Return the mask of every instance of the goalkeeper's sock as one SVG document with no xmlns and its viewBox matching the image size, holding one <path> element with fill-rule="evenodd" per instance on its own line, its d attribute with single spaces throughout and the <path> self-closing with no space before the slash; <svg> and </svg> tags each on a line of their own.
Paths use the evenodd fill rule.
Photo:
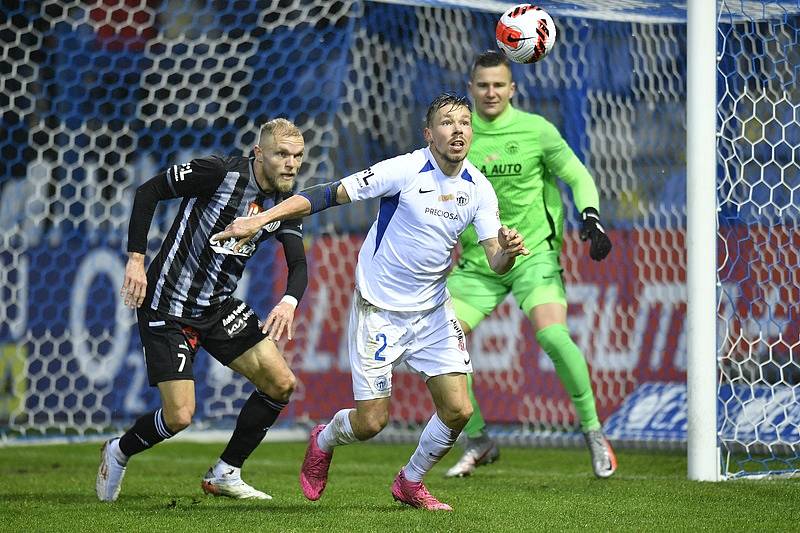
<svg viewBox="0 0 800 533">
<path fill-rule="evenodd" d="M 581 427 L 584 432 L 599 429 L 600 423 L 598 418 L 587 364 L 580 350 L 571 338 L 567 327 L 562 324 L 555 324 L 539 330 L 536 334 L 537 341 L 553 362 L 559 379 L 571 397 L 581 423 Z"/>
<path fill-rule="evenodd" d="M 359 441 L 353 431 L 349 415 L 355 409 L 342 409 L 336 413 L 332 419 L 318 435 L 317 440 L 317 444 L 323 452 L 330 453 L 334 447 L 348 444 Z"/>
<path fill-rule="evenodd" d="M 160 442 L 175 435 L 167 426 L 164 420 L 162 408 L 157 411 L 141 416 L 134 424 L 119 440 L 119 446 L 120 450 L 125 456 L 129 457 L 150 448 Z"/>
<path fill-rule="evenodd" d="M 485 434 L 485 427 L 486 425 L 479 406 L 473 391 L 473 373 L 467 373 L 467 384 L 469 396 L 473 409 L 473 414 L 462 431 L 470 438 L 479 438 Z"/>
<path fill-rule="evenodd" d="M 244 462 L 261 442 L 269 429 L 274 423 L 288 402 L 281 402 L 258 390 L 254 390 L 242 408 L 238 417 L 234 431 L 225 449 L 219 457 L 226 463 L 234 467 L 241 468 Z"/>
<path fill-rule="evenodd" d="M 453 446 L 460 432 L 450 428 L 443 423 L 435 412 L 422 432 L 418 446 L 403 469 L 406 479 L 413 482 L 421 482 L 425 474 L 430 471 Z"/>
</svg>

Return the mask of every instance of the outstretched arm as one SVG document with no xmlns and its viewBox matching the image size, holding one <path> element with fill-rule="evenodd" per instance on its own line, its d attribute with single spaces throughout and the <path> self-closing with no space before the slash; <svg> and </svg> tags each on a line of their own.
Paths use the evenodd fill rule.
<svg viewBox="0 0 800 533">
<path fill-rule="evenodd" d="M 272 222 L 304 217 L 336 205 L 349 203 L 350 199 L 344 187 L 338 182 L 318 185 L 305 189 L 263 212 L 253 216 L 237 218 L 222 231 L 212 236 L 212 242 L 224 241 L 230 238 L 240 239 L 234 250 L 254 236 L 262 227 Z"/>
<path fill-rule="evenodd" d="M 516 256 L 521 255 L 527 255 L 530 253 L 525 246 L 522 236 L 514 229 L 503 226 L 498 230 L 498 237 L 494 238 L 486 239 L 480 242 L 484 249 L 490 268 L 497 274 L 504 274 L 510 270 L 514 265 Z"/>
</svg>

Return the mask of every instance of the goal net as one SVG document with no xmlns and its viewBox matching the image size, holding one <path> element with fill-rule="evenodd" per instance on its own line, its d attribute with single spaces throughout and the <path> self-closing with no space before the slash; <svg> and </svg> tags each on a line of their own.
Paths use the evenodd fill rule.
<svg viewBox="0 0 800 533">
<path fill-rule="evenodd" d="M 494 25 L 507 2 L 242 1 L 98 0 L 91 2 L 12 2 L 0 27 L 2 188 L 0 192 L 0 432 L 5 439 L 56 434 L 90 435 L 117 430 L 158 405 L 157 391 L 148 387 L 135 318 L 118 296 L 124 273 L 127 228 L 134 188 L 164 167 L 207 154 L 248 152 L 260 124 L 276 115 L 291 118 L 304 132 L 308 150 L 299 185 L 337 178 L 422 145 L 421 120 L 429 101 L 442 90 L 465 92 L 469 66 L 475 54 L 494 47 Z M 587 246 L 577 238 L 577 216 L 568 189 L 563 259 L 568 292 L 570 330 L 589 361 L 600 416 L 614 440 L 674 446 L 685 442 L 686 312 L 685 12 L 670 2 L 635 3 L 619 0 L 591 9 L 574 2 L 542 2 L 555 17 L 560 36 L 552 53 L 538 65 L 515 65 L 516 105 L 551 119 L 592 173 L 600 190 L 602 215 L 615 249 L 603 263 L 589 261 Z M 795 2 L 735 2 L 719 4 L 719 283 L 720 439 L 732 471 L 797 469 L 798 298 L 797 123 L 798 8 Z M 295 338 L 283 347 L 300 384 L 280 422 L 291 427 L 326 419 L 352 399 L 345 335 L 357 250 L 376 213 L 376 203 L 368 202 L 324 212 L 305 221 L 310 284 L 297 312 Z M 574 440 L 576 414 L 521 310 L 509 299 L 470 336 L 477 396 L 492 432 L 507 441 Z M 229 427 L 250 390 L 248 383 L 203 353 L 196 359 L 197 426 Z M 284 290 L 285 266 L 280 250 L 264 245 L 248 267 L 237 294 L 264 316 Z M 392 417 L 399 427 L 413 428 L 429 418 L 432 406 L 421 378 L 402 368 L 395 380 Z M 177 211 L 174 202 L 160 207 L 150 232 L 151 258 Z"/>
</svg>

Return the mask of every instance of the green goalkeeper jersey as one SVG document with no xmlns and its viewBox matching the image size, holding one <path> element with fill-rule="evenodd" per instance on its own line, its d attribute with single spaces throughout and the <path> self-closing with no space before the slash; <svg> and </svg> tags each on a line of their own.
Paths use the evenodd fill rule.
<svg viewBox="0 0 800 533">
<path fill-rule="evenodd" d="M 598 193 L 592 177 L 562 137 L 554 125 L 541 116 L 518 110 L 510 106 L 493 121 L 484 121 L 473 111 L 472 120 L 474 135 L 468 158 L 491 182 L 498 198 L 501 223 L 509 227 L 518 229 L 532 255 L 518 257 L 516 265 L 542 251 L 561 251 L 564 210 L 556 177 L 560 178 L 571 188 L 576 205 L 580 211 L 588 207 L 598 208 Z M 490 272 L 483 249 L 478 242 L 474 228 L 470 225 L 461 237 L 462 260 L 472 268 L 480 268 Z"/>
</svg>

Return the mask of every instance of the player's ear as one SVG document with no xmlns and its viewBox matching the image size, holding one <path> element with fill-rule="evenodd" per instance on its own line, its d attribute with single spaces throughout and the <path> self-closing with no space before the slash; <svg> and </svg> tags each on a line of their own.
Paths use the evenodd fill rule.
<svg viewBox="0 0 800 533">
<path fill-rule="evenodd" d="M 257 143 L 255 146 L 254 144 L 253 151 L 255 156 L 257 160 L 261 160 L 263 156 L 263 152 L 261 148 Z"/>
<path fill-rule="evenodd" d="M 427 144 L 431 144 L 432 142 L 432 133 L 430 129 L 431 128 L 425 127 L 423 130 L 424 139 Z"/>
<path fill-rule="evenodd" d="M 509 98 L 513 97 L 515 93 L 516 89 L 516 85 L 515 82 L 512 81 L 510 84 L 510 91 Z"/>
</svg>

